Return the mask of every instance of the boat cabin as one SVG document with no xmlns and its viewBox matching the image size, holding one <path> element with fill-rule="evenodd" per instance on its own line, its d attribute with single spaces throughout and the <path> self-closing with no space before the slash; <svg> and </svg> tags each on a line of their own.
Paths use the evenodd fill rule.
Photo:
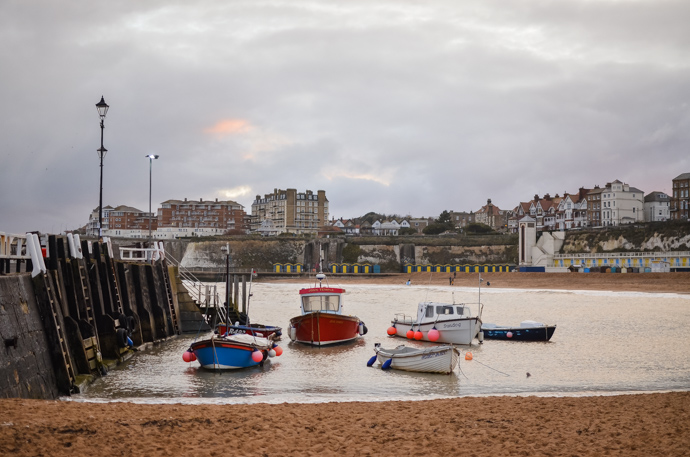
<svg viewBox="0 0 690 457">
<path fill-rule="evenodd" d="M 318 288 L 300 289 L 301 303 L 301 310 L 303 315 L 315 312 L 322 312 L 338 314 L 342 313 L 342 305 L 341 296 L 346 290 L 337 288 L 316 287 Z"/>
<path fill-rule="evenodd" d="M 423 322 L 443 320 L 460 319 L 472 317 L 470 307 L 464 304 L 451 304 L 428 302 L 423 302 L 419 304 L 417 320 L 419 322 Z"/>
</svg>

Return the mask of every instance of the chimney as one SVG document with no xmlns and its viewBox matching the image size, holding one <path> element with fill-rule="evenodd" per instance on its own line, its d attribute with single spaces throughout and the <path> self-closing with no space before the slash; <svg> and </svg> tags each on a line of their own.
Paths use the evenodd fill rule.
<svg viewBox="0 0 690 457">
<path fill-rule="evenodd" d="M 204 201 L 202 200 L 204 199 L 200 198 L 200 203 Z"/>
<path fill-rule="evenodd" d="M 185 196 L 184 201 L 185 202 L 187 202 L 187 198 Z"/>
</svg>

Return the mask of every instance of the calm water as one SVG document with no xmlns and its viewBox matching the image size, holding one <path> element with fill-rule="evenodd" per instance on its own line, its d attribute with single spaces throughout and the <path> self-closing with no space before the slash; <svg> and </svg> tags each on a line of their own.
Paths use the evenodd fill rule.
<svg viewBox="0 0 690 457">
<path fill-rule="evenodd" d="M 395 313 L 415 314 L 417 302 L 426 300 L 449 301 L 477 303 L 477 289 L 456 287 L 349 285 L 345 297 L 345 313 L 360 316 L 370 331 L 354 343 L 327 348 L 314 348 L 289 342 L 286 334 L 279 344 L 284 348 L 283 356 L 272 358 L 265 366 L 230 372 L 217 373 L 201 370 L 196 362 L 184 363 L 181 356 L 196 336 L 181 336 L 138 354 L 89 387 L 87 392 L 71 398 L 78 401 L 129 401 L 151 403 L 257 403 L 406 400 L 485 395 L 586 395 L 651 391 L 690 390 L 690 295 L 669 294 L 516 290 L 482 287 L 483 321 L 514 326 L 525 318 L 558 325 L 551 342 L 515 342 L 487 340 L 482 344 L 461 348 L 472 353 L 475 359 L 467 362 L 463 357 L 452 375 L 416 374 L 365 366 L 377 341 L 384 347 L 424 344 L 387 336 L 386 331 Z M 299 313 L 297 290 L 310 284 L 268 284 L 254 283 L 249 313 L 254 321 L 286 328 L 290 318 Z"/>
</svg>

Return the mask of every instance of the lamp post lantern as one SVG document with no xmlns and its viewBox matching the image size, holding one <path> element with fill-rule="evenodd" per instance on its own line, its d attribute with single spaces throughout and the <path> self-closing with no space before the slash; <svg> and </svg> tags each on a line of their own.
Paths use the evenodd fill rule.
<svg viewBox="0 0 690 457">
<path fill-rule="evenodd" d="M 102 202 L 103 180 L 103 160 L 107 152 L 103 144 L 104 126 L 104 122 L 109 106 L 105 103 L 103 95 L 101 99 L 96 105 L 98 114 L 100 118 L 101 138 L 101 147 L 97 150 L 100 160 L 100 181 L 99 204 L 99 219 L 98 232 L 99 240 L 102 240 Z"/>
<path fill-rule="evenodd" d="M 149 248 L 151 247 L 152 239 L 152 211 L 151 204 L 152 182 L 152 161 L 159 158 L 159 155 L 150 154 L 145 157 L 149 158 L 150 164 L 150 175 L 149 198 L 149 234 L 148 238 Z"/>
</svg>

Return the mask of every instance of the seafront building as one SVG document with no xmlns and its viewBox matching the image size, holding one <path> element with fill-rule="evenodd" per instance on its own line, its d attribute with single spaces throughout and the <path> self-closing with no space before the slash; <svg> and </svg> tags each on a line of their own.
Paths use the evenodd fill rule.
<svg viewBox="0 0 690 457">
<path fill-rule="evenodd" d="M 103 214 L 103 236 L 123 238 L 132 238 L 147 239 L 151 229 L 151 238 L 156 240 L 173 239 L 185 237 L 222 235 L 229 233 L 247 233 L 248 227 L 248 219 L 242 205 L 232 201 L 206 201 L 202 199 L 195 201 L 185 200 L 168 200 L 162 203 L 156 215 L 123 205 L 114 208 L 110 206 L 104 207 Z M 98 237 L 98 207 L 90 215 L 86 230 L 87 236 Z"/>
<path fill-rule="evenodd" d="M 320 228 L 327 224 L 329 216 L 329 203 L 324 190 L 318 190 L 316 194 L 309 190 L 299 192 L 295 189 L 280 190 L 276 188 L 272 193 L 266 194 L 262 197 L 258 194 L 252 205 L 251 224 L 250 222 L 251 231 L 255 231 L 265 235 L 276 235 L 284 233 L 303 234 L 317 234 Z"/>
<path fill-rule="evenodd" d="M 670 216 L 670 196 L 663 192 L 655 191 L 644 197 L 644 214 L 646 222 L 656 222 L 669 220 Z"/>
<path fill-rule="evenodd" d="M 672 180 L 673 193 L 671 197 L 670 206 L 670 218 L 677 221 L 682 220 L 687 221 L 689 216 L 689 211 L 690 199 L 689 195 L 690 183 L 690 173 L 683 173 Z"/>
<path fill-rule="evenodd" d="M 133 207 L 121 205 L 114 208 L 110 206 L 104 207 L 103 212 L 103 226 L 102 235 L 114 237 L 137 238 L 148 237 L 149 225 L 151 223 L 151 230 L 155 232 L 159 223 L 152 213 L 145 212 Z M 90 214 L 86 235 L 91 236 L 98 237 L 98 207 Z"/>
<path fill-rule="evenodd" d="M 601 221 L 603 226 L 614 226 L 639 222 L 644 222 L 644 193 L 640 190 L 618 180 L 616 180 L 611 183 L 607 183 L 606 187 L 602 191 L 602 200 Z"/>
<path fill-rule="evenodd" d="M 244 234 L 248 231 L 247 217 L 243 206 L 233 201 L 219 201 L 216 197 L 215 201 L 191 200 L 185 199 L 183 200 L 169 200 L 162 202 L 157 215 L 159 230 L 157 234 L 157 238 L 175 238 L 189 236 L 206 236 L 221 235 L 229 233 Z"/>
</svg>

